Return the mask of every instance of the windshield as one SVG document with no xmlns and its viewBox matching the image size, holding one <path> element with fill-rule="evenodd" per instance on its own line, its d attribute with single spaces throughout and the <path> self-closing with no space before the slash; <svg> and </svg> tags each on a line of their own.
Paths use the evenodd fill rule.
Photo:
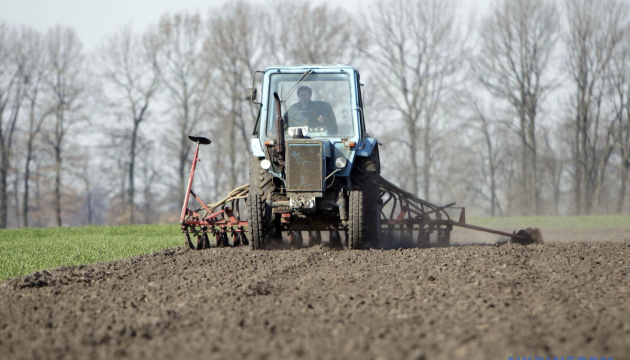
<svg viewBox="0 0 630 360">
<path fill-rule="evenodd" d="M 323 137 L 330 136 L 351 137 L 354 132 L 352 124 L 352 107 L 349 76 L 345 73 L 329 74 L 317 74 L 308 72 L 301 74 L 272 74 L 270 82 L 270 94 L 277 92 L 281 100 L 281 106 L 285 135 L 293 136 L 299 128 L 306 137 Z M 267 137 L 275 137 L 275 120 L 277 115 L 274 97 L 269 95 L 267 126 Z"/>
</svg>

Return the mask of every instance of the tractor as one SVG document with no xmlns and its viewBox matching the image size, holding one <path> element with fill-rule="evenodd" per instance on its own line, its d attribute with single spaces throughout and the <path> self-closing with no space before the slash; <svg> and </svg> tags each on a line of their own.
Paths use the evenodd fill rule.
<svg viewBox="0 0 630 360">
<path fill-rule="evenodd" d="M 380 203 L 380 163 L 377 140 L 366 133 L 359 72 L 350 66 L 326 66 L 308 67 L 297 66 L 293 67 L 271 67 L 262 74 L 262 93 L 257 120 L 250 145 L 251 151 L 248 206 L 252 249 L 263 249 L 268 239 L 279 239 L 283 231 L 289 231 L 289 243 L 301 246 L 303 230 L 309 233 L 309 243 L 321 243 L 321 231 L 329 231 L 332 243 L 340 244 L 339 230 L 347 232 L 347 244 L 350 249 L 360 249 L 378 244 Z M 257 91 L 253 90 L 249 96 L 254 102 Z"/>
<path fill-rule="evenodd" d="M 302 232 L 308 232 L 308 246 L 322 243 L 322 232 L 329 232 L 329 244 L 342 247 L 341 233 L 345 234 L 345 245 L 350 249 L 364 249 L 376 247 L 431 247 L 430 234 L 436 233 L 436 246 L 450 246 L 450 231 L 456 226 L 502 235 L 524 244 L 543 241 L 538 231 L 533 237 L 531 229 L 510 233 L 465 224 L 465 208 L 460 207 L 459 219 L 455 222 L 450 215 L 455 203 L 438 206 L 400 188 L 380 175 L 379 141 L 367 133 L 360 76 L 357 69 L 344 65 L 281 66 L 255 72 L 246 97 L 257 106 L 258 113 L 250 143 L 249 183 L 231 191 L 225 199 L 212 204 L 205 204 L 192 189 L 200 145 L 210 144 L 210 139 L 197 136 L 188 137 L 197 144 L 191 169 L 180 220 L 189 247 L 195 248 L 190 237 L 197 237 L 197 249 L 211 247 L 209 234 L 213 234 L 215 246 L 233 246 L 249 243 L 253 250 L 264 249 L 275 243 L 282 243 L 282 233 L 288 234 L 289 245 L 304 247 Z M 191 195 L 202 205 L 194 211 L 188 207 Z M 247 209 L 247 221 L 242 211 L 243 207 Z"/>
</svg>

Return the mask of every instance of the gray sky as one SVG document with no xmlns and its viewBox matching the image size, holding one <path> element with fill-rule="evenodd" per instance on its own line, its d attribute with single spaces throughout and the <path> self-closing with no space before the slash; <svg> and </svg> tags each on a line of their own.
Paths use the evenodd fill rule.
<svg viewBox="0 0 630 360">
<path fill-rule="evenodd" d="M 156 23 L 163 14 L 181 11 L 199 11 L 204 17 L 208 9 L 221 6 L 226 0 L 80 0 L 0 0 L 0 19 L 12 24 L 23 24 L 44 31 L 57 24 L 74 28 L 83 42 L 86 50 L 93 50 L 98 44 L 104 35 L 114 33 L 118 26 L 131 23 L 135 31 L 141 31 L 151 24 Z M 355 10 L 359 8 L 360 0 L 312 0 L 316 4 L 325 3 L 334 4 L 341 3 L 349 10 Z M 249 3 L 265 4 L 267 0 L 248 0 Z"/>
<path fill-rule="evenodd" d="M 75 28 L 87 51 L 93 50 L 100 42 L 104 35 L 114 33 L 119 26 L 131 23 L 135 31 L 143 31 L 151 24 L 156 23 L 163 14 L 181 11 L 199 11 L 204 17 L 208 9 L 221 6 L 227 0 L 75 0 L 0 0 L 0 19 L 12 24 L 23 24 L 44 31 L 55 25 L 69 26 Z M 365 4 L 376 0 L 310 0 L 315 4 L 327 3 L 331 5 L 340 4 L 352 13 L 359 13 L 365 8 Z M 461 5 L 465 8 L 471 8 L 486 3 L 490 0 L 460 0 Z M 249 3 L 265 4 L 268 0 L 248 0 Z"/>
</svg>

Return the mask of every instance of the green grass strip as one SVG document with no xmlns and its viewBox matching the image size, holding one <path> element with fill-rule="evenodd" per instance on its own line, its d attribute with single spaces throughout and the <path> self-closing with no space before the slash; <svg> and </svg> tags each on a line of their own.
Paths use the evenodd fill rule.
<svg viewBox="0 0 630 360">
<path fill-rule="evenodd" d="M 184 244 L 184 236 L 181 232 L 179 225 L 133 225 L 129 226 L 96 226 L 36 229 L 0 230 L 0 280 L 15 277 L 37 271 L 67 265 L 78 265 L 122 259 Z M 468 217 L 467 223 L 474 225 L 496 229 L 521 229 L 529 227 L 540 228 L 544 233 L 544 229 L 626 229 L 630 230 L 630 215 L 608 215 L 606 216 L 574 216 L 560 217 L 556 216 L 536 217 Z"/>
<path fill-rule="evenodd" d="M 0 231 L 0 280 L 15 277 L 37 271 L 67 265 L 74 265 L 94 263 L 126 258 L 184 244 L 184 237 L 178 225 L 131 225 L 129 226 L 96 226 L 52 228 L 32 228 Z"/>
</svg>

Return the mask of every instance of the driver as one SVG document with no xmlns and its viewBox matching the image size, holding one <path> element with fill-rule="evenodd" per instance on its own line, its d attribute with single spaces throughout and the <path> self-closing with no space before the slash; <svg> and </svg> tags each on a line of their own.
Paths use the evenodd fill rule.
<svg viewBox="0 0 630 360">
<path fill-rule="evenodd" d="M 334 113 L 330 104 L 324 101 L 311 101 L 312 89 L 307 86 L 300 86 L 297 91 L 299 101 L 291 106 L 283 116 L 285 127 L 290 126 L 309 126 L 309 132 L 325 131 L 329 134 L 336 134 L 338 129 L 337 123 Z"/>
</svg>

